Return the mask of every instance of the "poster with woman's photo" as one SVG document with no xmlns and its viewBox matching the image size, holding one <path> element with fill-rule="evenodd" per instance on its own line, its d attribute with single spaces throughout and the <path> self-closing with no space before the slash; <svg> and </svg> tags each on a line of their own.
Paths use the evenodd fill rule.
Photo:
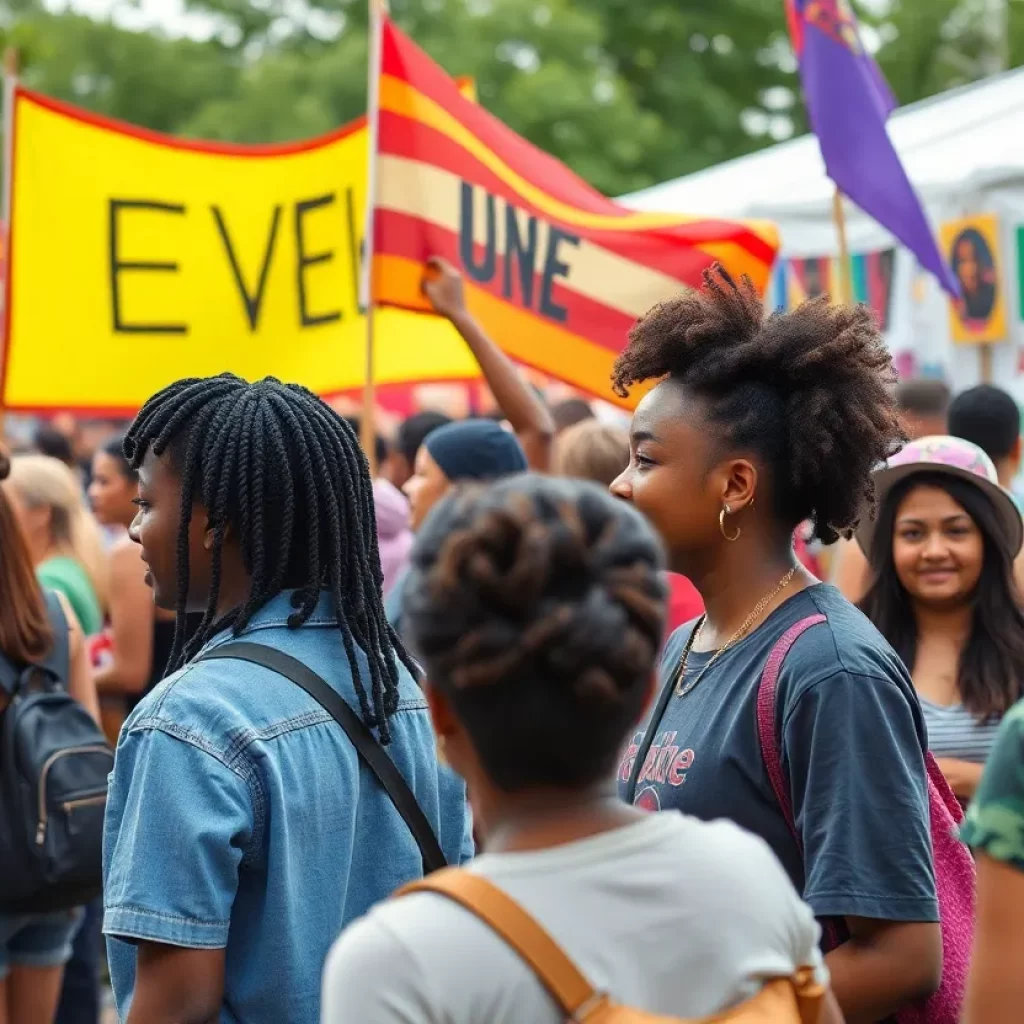
<svg viewBox="0 0 1024 1024">
<path fill-rule="evenodd" d="M 998 220 L 995 215 L 985 214 L 944 223 L 940 233 L 945 253 L 961 289 L 961 299 L 949 302 L 952 337 L 955 342 L 963 344 L 1001 342 L 1007 338 L 1006 305 L 1002 279 Z"/>
</svg>

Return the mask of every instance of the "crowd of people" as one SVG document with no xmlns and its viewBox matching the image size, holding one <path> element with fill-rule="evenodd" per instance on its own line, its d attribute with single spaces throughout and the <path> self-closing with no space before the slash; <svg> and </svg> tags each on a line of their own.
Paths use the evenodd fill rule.
<svg viewBox="0 0 1024 1024">
<path fill-rule="evenodd" d="M 1008 394 L 986 384 L 953 397 L 941 381 L 899 381 L 871 312 L 818 299 L 769 317 L 755 289 L 715 267 L 700 288 L 654 308 L 633 327 L 611 382 L 619 396 L 644 388 L 630 425 L 611 423 L 580 398 L 549 405 L 471 317 L 456 269 L 433 260 L 424 293 L 465 339 L 498 406 L 493 416 L 454 420 L 436 410 L 415 413 L 367 459 L 356 422 L 297 385 L 224 376 L 177 381 L 151 398 L 131 423 L 83 433 L 68 421 L 42 425 L 26 449 L 0 453 L 0 815 L 39 814 L 33 858 L 56 873 L 97 821 L 103 836 L 88 900 L 25 904 L 0 884 L 0 1024 L 97 1024 L 107 975 L 122 1024 L 442 1024 L 601 1021 L 618 1006 L 664 1019 L 819 1024 L 1011 1024 L 1024 1006 L 1024 614 L 1024 520 L 1012 489 L 1022 463 L 1020 410 Z M 4 753 L 18 700 L 61 687 L 100 725 L 115 753 L 107 792 L 83 797 L 53 766 L 69 751 L 47 747 L 38 779 Z"/>
</svg>

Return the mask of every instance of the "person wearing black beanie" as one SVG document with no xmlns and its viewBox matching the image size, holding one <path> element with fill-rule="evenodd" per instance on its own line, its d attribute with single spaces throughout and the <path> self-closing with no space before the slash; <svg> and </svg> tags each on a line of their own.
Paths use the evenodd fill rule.
<svg viewBox="0 0 1024 1024">
<path fill-rule="evenodd" d="M 552 443 L 555 431 L 553 419 L 542 399 L 522 378 L 511 360 L 487 337 L 465 306 L 463 282 L 457 270 L 444 259 L 429 259 L 423 281 L 423 291 L 437 313 L 447 317 L 463 337 L 478 362 L 498 406 L 512 429 L 508 430 L 494 420 L 474 419 L 450 423 L 428 432 L 416 453 L 413 474 L 402 487 L 410 501 L 411 527 L 416 532 L 428 514 L 454 484 L 466 481 L 492 481 L 531 469 L 545 472 L 549 467 Z M 397 581 L 384 605 L 391 625 L 401 631 L 404 578 Z"/>
</svg>

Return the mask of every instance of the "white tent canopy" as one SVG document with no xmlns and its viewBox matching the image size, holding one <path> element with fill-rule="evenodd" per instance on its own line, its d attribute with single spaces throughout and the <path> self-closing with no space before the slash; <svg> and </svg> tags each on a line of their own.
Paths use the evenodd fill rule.
<svg viewBox="0 0 1024 1024">
<path fill-rule="evenodd" d="M 1024 325 L 1021 321 L 1017 228 L 1024 227 L 1024 69 L 1016 69 L 894 111 L 888 122 L 889 134 L 934 226 L 973 214 L 995 214 L 999 222 L 1003 288 L 1007 304 L 1006 340 L 993 346 L 993 379 L 1010 388 L 1024 402 Z M 816 137 L 806 135 L 622 198 L 633 208 L 709 216 L 767 219 L 778 223 L 783 258 L 836 256 L 838 245 L 833 216 L 834 186 L 825 173 Z M 952 344 L 948 301 L 931 275 L 923 275 L 909 251 L 897 248 L 888 333 L 890 347 L 911 371 L 945 375 L 956 388 L 978 381 L 981 364 L 975 346 Z M 852 252 L 870 252 L 894 246 L 893 236 L 847 201 L 845 205 L 849 246 Z"/>
</svg>

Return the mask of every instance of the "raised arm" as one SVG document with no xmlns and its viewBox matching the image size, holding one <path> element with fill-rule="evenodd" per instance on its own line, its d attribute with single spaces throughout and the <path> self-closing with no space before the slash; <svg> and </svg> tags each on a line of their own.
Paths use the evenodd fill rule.
<svg viewBox="0 0 1024 1024">
<path fill-rule="evenodd" d="M 466 307 L 462 277 L 454 267 L 445 260 L 436 257 L 429 260 L 423 283 L 423 291 L 436 312 L 450 320 L 470 348 L 500 409 L 514 430 L 525 452 L 530 468 L 541 472 L 549 470 L 555 427 L 554 422 L 543 401 L 522 378 L 515 365 L 487 335 Z"/>
</svg>

